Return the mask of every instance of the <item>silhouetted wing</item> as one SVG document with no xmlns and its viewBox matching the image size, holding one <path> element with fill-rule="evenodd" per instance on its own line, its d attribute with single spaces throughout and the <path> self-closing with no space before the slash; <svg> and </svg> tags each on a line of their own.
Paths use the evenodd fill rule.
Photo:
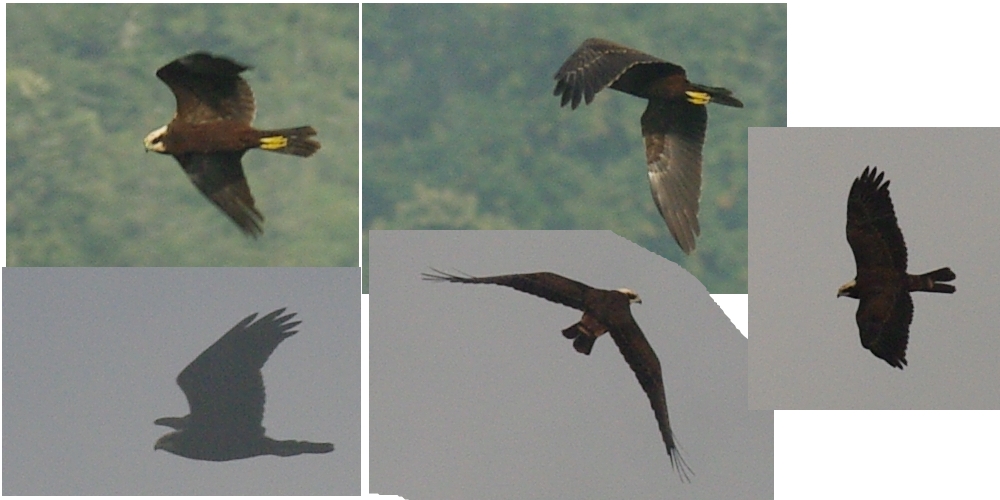
<svg viewBox="0 0 1000 500">
<path fill-rule="evenodd" d="M 625 309 L 616 313 L 612 319 L 609 332 L 629 366 L 632 370 L 647 396 L 655 416 L 673 468 L 678 471 L 682 479 L 688 480 L 689 469 L 679 453 L 670 427 L 661 368 L 658 358 L 629 311 Z"/>
<path fill-rule="evenodd" d="M 249 68 L 230 59 L 201 52 L 197 52 L 182 57 L 160 68 L 156 73 L 157 77 L 164 81 L 175 95 L 177 103 L 177 119 L 194 124 L 217 120 L 233 120 L 249 124 L 254 119 L 255 107 L 254 97 L 248 83 L 238 75 Z"/>
<path fill-rule="evenodd" d="M 586 285 L 550 272 L 493 276 L 489 277 L 461 277 L 434 270 L 437 274 L 422 273 L 425 279 L 433 281 L 445 281 L 458 283 L 495 284 L 505 286 L 555 302 L 579 310 L 584 311 L 584 293 L 592 288 Z"/>
<path fill-rule="evenodd" d="M 854 181 L 848 199 L 847 222 L 847 238 L 854 254 L 858 271 L 858 280 L 862 281 L 862 275 L 869 269 L 892 269 L 900 273 L 905 273 L 907 264 L 907 249 L 895 215 L 888 188 L 889 181 L 882 182 L 885 173 L 878 173 L 876 169 L 866 168 L 862 175 Z"/>
<path fill-rule="evenodd" d="M 221 210 L 246 234 L 255 237 L 263 233 L 261 225 L 264 219 L 263 215 L 257 210 L 246 179 L 240 159 L 246 151 L 204 153 L 194 153 L 175 155 L 191 181 L 201 192 Z"/>
<path fill-rule="evenodd" d="M 262 422 L 264 409 L 265 394 L 261 371 L 263 365 L 281 341 L 295 333 L 292 329 L 301 322 L 287 322 L 294 317 L 295 313 L 282 316 L 284 307 L 254 321 L 256 313 L 249 316 L 237 324 L 187 366 L 177 377 L 177 382 L 187 397 L 190 408 L 189 426 L 224 434 L 263 434 Z"/>
<path fill-rule="evenodd" d="M 685 253 L 690 254 L 696 247 L 695 239 L 700 233 L 698 218 L 702 163 L 702 151 L 707 125 L 707 112 L 704 105 L 696 105 L 682 99 L 668 100 L 653 98 L 649 102 L 641 121 L 646 153 L 649 180 L 653 199 L 670 232 Z"/>
<path fill-rule="evenodd" d="M 861 297 L 856 317 L 862 345 L 875 355 L 895 367 L 902 369 L 907 363 L 905 356 L 908 340 L 909 327 L 912 320 L 913 308 L 912 301 L 909 293 L 900 287 L 882 287 L 877 294 Z"/>
<path fill-rule="evenodd" d="M 646 86 L 662 77 L 673 75 L 684 75 L 683 68 L 637 50 L 602 39 L 591 38 L 586 40 L 563 64 L 553 77 L 557 80 L 554 95 L 561 95 L 561 107 L 572 101 L 571 108 L 575 109 L 583 99 L 588 105 L 593 99 L 595 94 L 606 87 L 611 86 L 617 90 L 646 98 Z"/>
</svg>

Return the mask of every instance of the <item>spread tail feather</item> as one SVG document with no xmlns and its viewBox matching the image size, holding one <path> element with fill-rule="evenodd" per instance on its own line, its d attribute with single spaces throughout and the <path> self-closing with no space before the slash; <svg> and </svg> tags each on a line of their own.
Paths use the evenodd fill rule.
<svg viewBox="0 0 1000 500">
<path fill-rule="evenodd" d="M 317 443 L 305 441 L 288 440 L 282 441 L 270 439 L 268 449 L 268 454 L 282 456 L 292 456 L 302 454 L 317 454 L 328 453 L 334 451 L 334 445 L 331 443 Z"/>
<path fill-rule="evenodd" d="M 304 126 L 295 128 L 260 131 L 260 148 L 268 151 L 304 157 L 309 157 L 318 151 L 321 147 L 319 142 L 311 138 L 318 133 L 310 126 Z"/>
<path fill-rule="evenodd" d="M 563 330 L 562 333 L 567 339 L 574 339 L 573 345 L 576 351 L 586 355 L 589 355 L 597 338 L 589 334 L 582 324 L 579 322 Z"/>
<path fill-rule="evenodd" d="M 719 87 L 711 87 L 692 83 L 691 88 L 696 91 L 707 93 L 711 97 L 710 102 L 717 104 L 739 108 L 743 108 L 744 104 L 738 99 L 732 96 L 732 91 Z"/>
<path fill-rule="evenodd" d="M 911 291 L 921 291 L 941 293 L 954 293 L 957 289 L 952 285 L 941 282 L 953 281 L 956 277 L 955 273 L 948 267 L 939 269 L 917 276 L 911 276 Z"/>
</svg>

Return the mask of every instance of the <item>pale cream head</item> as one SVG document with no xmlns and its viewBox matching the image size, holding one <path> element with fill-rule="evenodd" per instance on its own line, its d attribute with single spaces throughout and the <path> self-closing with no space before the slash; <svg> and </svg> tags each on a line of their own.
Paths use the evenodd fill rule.
<svg viewBox="0 0 1000 500">
<path fill-rule="evenodd" d="M 638 294 L 632 290 L 627 288 L 620 288 L 616 290 L 625 295 L 629 298 L 629 303 L 640 303 L 641 305 L 642 301 Z"/>
<path fill-rule="evenodd" d="M 167 131 L 167 126 L 165 125 L 149 133 L 144 139 L 144 145 L 146 150 L 161 153 L 166 153 L 165 147 L 162 140 Z"/>
<path fill-rule="evenodd" d="M 846 296 L 853 297 L 852 293 L 856 283 L 854 279 L 843 285 L 838 289 L 837 297 Z"/>
</svg>

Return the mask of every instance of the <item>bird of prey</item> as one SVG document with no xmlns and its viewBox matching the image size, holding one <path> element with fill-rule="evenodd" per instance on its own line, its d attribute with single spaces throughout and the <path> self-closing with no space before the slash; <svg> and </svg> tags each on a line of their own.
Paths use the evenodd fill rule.
<svg viewBox="0 0 1000 500">
<path fill-rule="evenodd" d="M 589 105 L 596 93 L 607 87 L 649 100 L 641 119 L 641 128 L 644 139 L 649 180 L 654 201 L 670 232 L 682 250 L 689 255 L 696 247 L 695 239 L 700 233 L 698 218 L 702 168 L 702 152 L 707 126 L 706 105 L 710 102 L 740 108 L 744 105 L 725 88 L 703 86 L 688 81 L 683 67 L 608 40 L 589 38 L 563 64 L 553 77 L 557 80 L 553 95 L 561 95 L 561 107 L 570 102 L 573 110 L 584 100 Z"/>
<path fill-rule="evenodd" d="M 250 68 L 230 59 L 201 52 L 196 52 L 177 59 L 157 70 L 156 74 L 171 90 L 176 98 L 177 111 L 170 123 L 149 133 L 144 140 L 145 149 L 174 156 L 193 184 L 246 234 L 255 238 L 263 232 L 261 225 L 265 218 L 255 206 L 240 160 L 247 150 L 255 148 L 307 158 L 320 149 L 320 143 L 310 138 L 317 133 L 311 126 L 270 130 L 257 130 L 251 126 L 256 110 L 254 96 L 248 84 L 239 74 Z"/>
<path fill-rule="evenodd" d="M 913 308 L 910 292 L 917 291 L 944 293 L 955 293 L 955 287 L 945 283 L 957 277 L 950 268 L 943 268 L 920 275 L 907 274 L 907 249 L 895 215 L 888 188 L 889 181 L 883 182 L 884 172 L 879 173 L 876 168 L 866 167 L 861 176 L 854 180 L 848 199 L 846 234 L 856 261 L 856 277 L 839 288 L 837 296 L 844 296 L 860 299 L 856 317 L 862 345 L 892 366 L 901 369 L 908 363 L 905 357 Z"/>
<path fill-rule="evenodd" d="M 486 277 L 461 277 L 434 270 L 437 274 L 422 273 L 425 280 L 459 283 L 495 284 L 509 287 L 582 311 L 583 315 L 580 321 L 562 331 L 565 338 L 572 339 L 574 348 L 582 354 L 589 355 L 596 339 L 605 333 L 609 333 L 648 397 L 672 466 L 678 473 L 683 481 L 687 481 L 690 470 L 678 451 L 669 422 L 661 368 L 658 358 L 631 314 L 630 303 L 642 303 L 637 293 L 625 288 L 614 290 L 601 290 L 550 272 L 505 275 Z"/>
<path fill-rule="evenodd" d="M 307 453 L 312 454 L 333 452 L 334 444 L 290 440 L 280 441 L 267 437 L 262 425 L 265 399 L 265 393 L 261 371 L 264 364 L 279 343 L 297 332 L 293 329 L 300 321 L 289 322 L 296 314 L 282 315 L 285 309 L 281 308 L 255 321 L 256 313 L 244 318 L 185 368 L 176 379 L 187 398 L 191 413 L 183 417 L 166 417 L 155 420 L 155 424 L 171 427 L 176 430 L 159 438 L 153 449 L 162 449 L 186 458 L 211 461 L 226 461 L 264 455 L 291 456 Z"/>
</svg>

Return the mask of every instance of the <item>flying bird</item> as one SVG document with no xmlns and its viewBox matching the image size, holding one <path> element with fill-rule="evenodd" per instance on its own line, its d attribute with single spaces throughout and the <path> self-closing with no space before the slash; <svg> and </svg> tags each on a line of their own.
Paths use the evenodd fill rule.
<svg viewBox="0 0 1000 500">
<path fill-rule="evenodd" d="M 203 52 L 196 52 L 177 59 L 157 70 L 156 74 L 171 90 L 176 97 L 177 111 L 170 123 L 149 133 L 144 140 L 145 150 L 174 156 L 193 184 L 247 235 L 255 238 L 261 234 L 264 217 L 255 205 L 240 161 L 246 151 L 254 148 L 308 158 L 320 149 L 320 143 L 310 138 L 318 133 L 310 126 L 270 130 L 257 130 L 251 126 L 256 110 L 254 96 L 248 84 L 239 74 L 251 68 L 224 57 L 219 57 Z"/>
<path fill-rule="evenodd" d="M 888 188 L 889 181 L 883 182 L 884 172 L 879 173 L 876 168 L 866 167 L 862 175 L 854 180 L 848 199 L 846 234 L 856 261 L 856 277 L 839 288 L 837 295 L 859 299 L 860 303 L 856 315 L 862 345 L 892 366 L 901 369 L 907 364 L 905 356 L 913 310 L 910 292 L 917 291 L 944 293 L 955 293 L 955 287 L 945 283 L 957 277 L 950 268 L 943 268 L 920 275 L 907 274 L 907 249 L 895 215 Z"/>
<path fill-rule="evenodd" d="M 562 331 L 565 338 L 572 339 L 575 350 L 589 356 L 596 339 L 605 333 L 609 333 L 648 397 L 672 466 L 678 473 L 683 481 L 688 481 L 690 470 L 677 449 L 669 422 L 661 368 L 658 358 L 631 314 L 630 303 L 642 303 L 637 293 L 625 288 L 614 290 L 601 290 L 550 272 L 493 276 L 489 277 L 461 277 L 434 270 L 437 274 L 422 273 L 424 279 L 432 281 L 444 281 L 457 283 L 494 284 L 510 287 L 584 312 L 580 321 Z"/>
<path fill-rule="evenodd" d="M 742 109 L 743 103 L 724 88 L 703 86 L 688 81 L 683 67 L 608 40 L 589 38 L 563 64 L 553 77 L 557 80 L 553 95 L 561 96 L 561 107 L 570 102 L 573 110 L 584 100 L 589 105 L 596 93 L 607 87 L 649 100 L 641 119 L 641 128 L 645 144 L 649 181 L 654 201 L 670 232 L 682 250 L 689 255 L 696 247 L 695 239 L 700 233 L 698 215 L 701 184 L 702 152 L 707 126 L 706 105 L 711 102 Z"/>
<path fill-rule="evenodd" d="M 177 377 L 177 382 L 187 397 L 191 413 L 183 417 L 166 417 L 155 420 L 155 424 L 170 427 L 176 430 L 159 438 L 154 447 L 186 458 L 211 461 L 226 461 L 264 455 L 290 456 L 302 454 L 315 454 L 333 452 L 334 444 L 290 440 L 280 441 L 267 437 L 262 426 L 265 398 L 261 368 L 281 341 L 297 332 L 293 329 L 300 321 L 289 322 L 296 314 L 282 315 L 285 309 L 281 308 L 255 321 L 256 313 L 249 315 L 237 324 L 187 366 Z"/>
</svg>

